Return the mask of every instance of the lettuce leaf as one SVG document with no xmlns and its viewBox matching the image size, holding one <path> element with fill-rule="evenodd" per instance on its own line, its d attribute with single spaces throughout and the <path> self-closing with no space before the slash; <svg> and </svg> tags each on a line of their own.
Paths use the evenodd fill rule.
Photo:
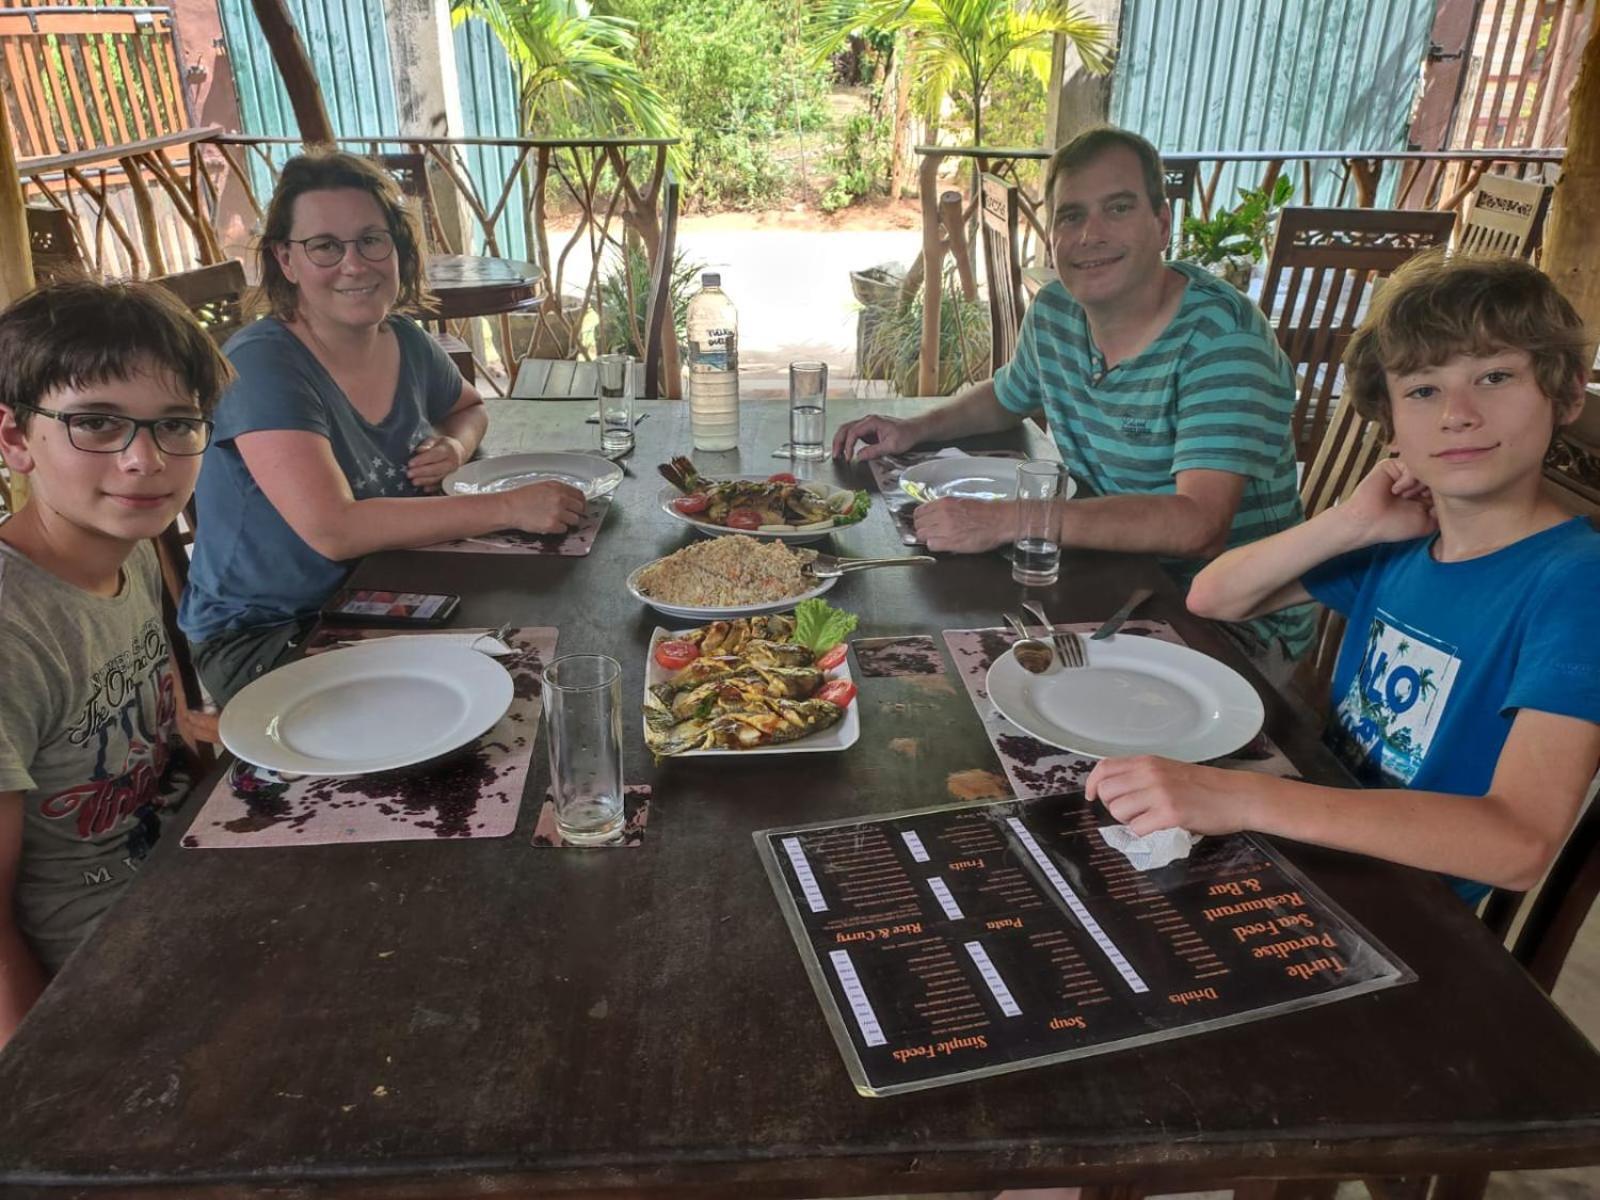
<svg viewBox="0 0 1600 1200">
<path fill-rule="evenodd" d="M 848 507 L 840 507 L 837 502 L 842 493 L 837 494 L 830 506 L 835 510 L 834 525 L 841 526 L 858 523 L 866 517 L 870 506 L 869 492 L 863 490 L 856 490 Z"/>
<path fill-rule="evenodd" d="M 810 599 L 801 602 L 795 609 L 796 626 L 793 638 L 795 643 L 806 646 L 815 655 L 821 655 L 845 639 L 858 625 L 858 616 L 834 608 L 821 599 Z"/>
</svg>

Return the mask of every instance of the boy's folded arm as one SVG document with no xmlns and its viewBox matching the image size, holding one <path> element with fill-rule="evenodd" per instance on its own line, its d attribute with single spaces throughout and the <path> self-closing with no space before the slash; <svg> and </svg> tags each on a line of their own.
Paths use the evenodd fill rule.
<svg viewBox="0 0 1600 1200">
<path fill-rule="evenodd" d="M 1197 615 L 1217 620 L 1236 621 L 1250 620 L 1312 599 L 1301 580 L 1309 571 L 1332 558 L 1362 546 L 1359 531 L 1332 510 L 1309 521 L 1260 540 L 1226 552 L 1200 571 L 1191 584 L 1186 605 Z"/>
<path fill-rule="evenodd" d="M 22 936 L 13 916 L 13 897 L 20 866 L 24 808 L 21 793 L 0 791 L 0 1049 L 4 1046 L 48 982 L 44 970 Z"/>
<path fill-rule="evenodd" d="M 1267 833 L 1370 855 L 1517 891 L 1536 886 L 1569 834 L 1600 761 L 1600 725 L 1578 718 L 1523 708 L 1516 716 L 1498 760 L 1489 791 L 1481 797 L 1402 789 L 1340 789 L 1256 776 L 1249 827 Z"/>
</svg>

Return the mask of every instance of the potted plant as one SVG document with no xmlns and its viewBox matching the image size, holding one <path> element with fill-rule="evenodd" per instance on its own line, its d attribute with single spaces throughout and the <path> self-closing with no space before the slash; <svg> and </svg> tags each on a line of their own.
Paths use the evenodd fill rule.
<svg viewBox="0 0 1600 1200">
<path fill-rule="evenodd" d="M 935 387 L 938 395 L 950 395 L 969 383 L 988 377 L 990 370 L 990 330 L 988 304 L 982 299 L 967 300 L 951 266 L 945 268 L 940 313 L 940 376 Z M 906 299 L 898 295 L 878 307 L 867 348 L 862 378 L 893 380 L 901 395 L 917 396 L 922 339 L 923 300 L 921 291 Z"/>
<path fill-rule="evenodd" d="M 1253 265 L 1264 257 L 1267 237 L 1273 218 L 1293 195 L 1293 181 L 1281 175 L 1270 188 L 1238 189 L 1239 202 L 1235 207 L 1221 209 L 1208 218 L 1188 216 L 1182 221 L 1179 258 L 1205 267 L 1243 291 L 1247 288 Z"/>
</svg>

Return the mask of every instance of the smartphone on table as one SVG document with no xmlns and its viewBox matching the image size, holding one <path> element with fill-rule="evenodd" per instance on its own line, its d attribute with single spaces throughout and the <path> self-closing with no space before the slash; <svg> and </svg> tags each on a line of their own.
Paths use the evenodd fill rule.
<svg viewBox="0 0 1600 1200">
<path fill-rule="evenodd" d="M 459 595 L 381 590 L 361 588 L 343 588 L 334 594 L 320 612 L 323 617 L 331 621 L 394 625 L 437 626 L 445 623 L 455 614 L 460 602 Z"/>
</svg>

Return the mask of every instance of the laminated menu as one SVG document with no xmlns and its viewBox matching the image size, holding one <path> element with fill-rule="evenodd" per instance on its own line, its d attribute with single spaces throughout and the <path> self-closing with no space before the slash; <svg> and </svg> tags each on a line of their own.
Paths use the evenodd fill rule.
<svg viewBox="0 0 1600 1200">
<path fill-rule="evenodd" d="M 866 1096 L 890 1095 L 1171 1039 L 1351 997 L 1414 980 L 1414 975 L 1268 846 L 1247 834 L 1203 839 L 1187 858 L 1157 870 L 1138 871 L 1099 834 L 1111 818 L 1079 792 L 1042 798 L 935 808 L 883 817 L 758 832 L 756 843 L 857 1091 Z"/>
</svg>

